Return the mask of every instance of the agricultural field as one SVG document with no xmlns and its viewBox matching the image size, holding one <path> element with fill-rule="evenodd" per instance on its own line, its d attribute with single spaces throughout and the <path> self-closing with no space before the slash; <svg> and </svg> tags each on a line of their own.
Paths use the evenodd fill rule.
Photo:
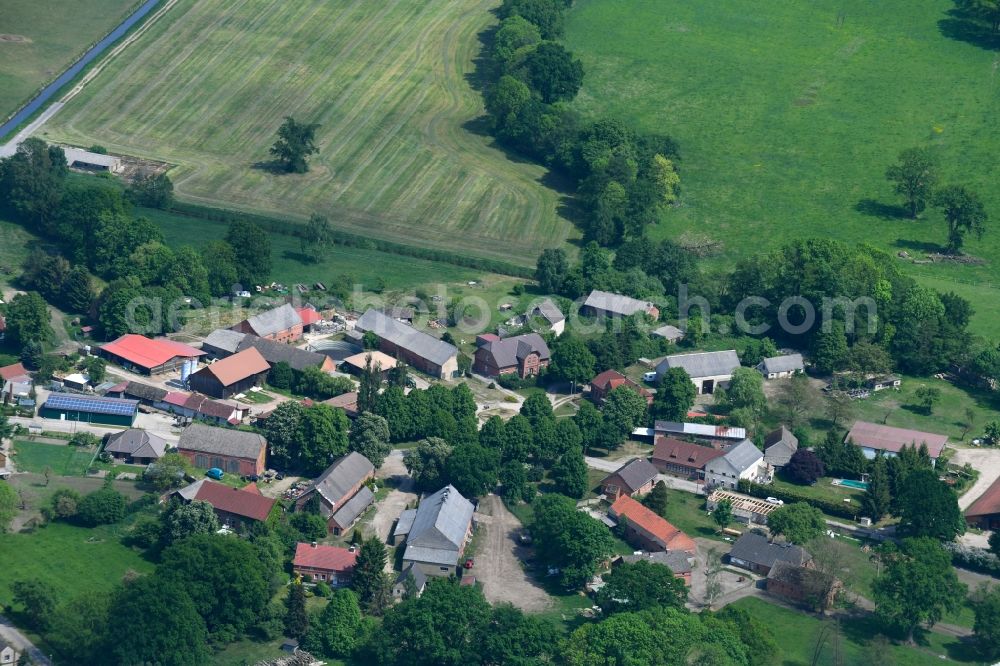
<svg viewBox="0 0 1000 666">
<path fill-rule="evenodd" d="M 262 4 L 239 0 L 181 0 L 121 57 L 114 61 L 43 129 L 45 138 L 84 146 L 99 143 L 114 152 L 161 160 L 177 166 L 170 172 L 180 197 L 195 202 L 306 219 L 314 211 L 326 215 L 338 227 L 368 235 L 431 247 L 440 247 L 531 265 L 542 248 L 560 245 L 571 233 L 571 224 L 556 215 L 557 193 L 539 184 L 544 168 L 510 160 L 475 126 L 482 113 L 482 98 L 474 86 L 474 60 L 480 48 L 479 33 L 494 23 L 493 0 L 418 1 L 306 0 Z M 317 135 L 319 150 L 306 175 L 276 174 L 270 167 L 268 150 L 285 115 L 320 125 Z"/>
<path fill-rule="evenodd" d="M 97 41 L 118 24 L 136 4 L 138 0 L 74 0 L 71 11 L 61 0 L 4 0 L 0 26 L 0 121 L 4 121 L 46 84 L 54 79 L 92 44 Z"/>
<path fill-rule="evenodd" d="M 678 140 L 681 151 L 682 205 L 665 212 L 653 235 L 674 237 L 691 229 L 723 243 L 719 264 L 798 238 L 816 236 L 871 243 L 894 254 L 902 250 L 917 258 L 942 248 L 947 236 L 940 213 L 929 210 L 919 222 L 905 219 L 884 172 L 903 148 L 931 146 L 940 159 L 941 181 L 967 184 L 982 196 L 993 221 L 982 240 L 967 239 L 966 252 L 987 261 L 983 266 L 899 263 L 930 286 L 970 295 L 979 313 L 971 328 L 980 333 L 995 332 L 1000 316 L 993 304 L 1000 302 L 1000 194 L 995 186 L 1000 169 L 994 157 L 1000 144 L 994 121 L 998 73 L 996 50 L 978 42 L 961 20 L 948 13 L 955 5 L 949 0 L 891 0 L 875 3 L 857 0 L 762 4 L 748 0 L 712 4 L 693 0 L 577 0 L 567 17 L 566 44 L 585 65 L 584 85 L 573 105 L 590 118 L 607 115 L 625 118 L 644 131 L 666 133 Z"/>
</svg>

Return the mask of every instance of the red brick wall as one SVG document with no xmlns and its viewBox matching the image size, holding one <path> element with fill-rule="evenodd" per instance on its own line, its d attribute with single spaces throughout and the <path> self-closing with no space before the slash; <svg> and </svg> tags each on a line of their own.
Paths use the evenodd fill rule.
<svg viewBox="0 0 1000 666">
<path fill-rule="evenodd" d="M 251 474 L 262 474 L 266 468 L 265 463 L 266 450 L 262 450 L 257 460 L 242 458 L 236 458 L 187 450 L 183 449 L 178 449 L 178 453 L 185 457 L 196 467 L 203 469 L 219 466 L 225 473 L 230 474 L 248 475 Z M 236 460 L 240 468 L 238 472 L 231 471 L 228 464 L 232 460 Z M 200 465 L 198 458 L 200 456 L 205 456 L 207 465 Z M 216 459 L 222 459 L 223 465 L 215 465 Z"/>
</svg>

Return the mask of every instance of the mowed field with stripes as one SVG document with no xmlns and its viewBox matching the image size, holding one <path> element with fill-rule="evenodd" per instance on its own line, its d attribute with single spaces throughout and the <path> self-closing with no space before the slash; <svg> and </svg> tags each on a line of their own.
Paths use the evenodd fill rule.
<svg viewBox="0 0 1000 666">
<path fill-rule="evenodd" d="M 570 223 L 557 215 L 558 194 L 540 184 L 544 168 L 510 160 L 485 136 L 467 128 L 482 114 L 482 99 L 470 82 L 480 47 L 478 34 L 494 22 L 492 0 L 181 0 L 133 46 L 112 62 L 42 130 L 45 138 L 83 146 L 100 143 L 110 151 L 165 161 L 175 165 L 170 174 L 181 199 L 212 205 L 305 219 L 315 211 L 327 215 L 336 226 L 368 235 L 530 264 L 543 248 L 559 245 L 573 232 Z M 310 173 L 303 175 L 276 174 L 261 167 L 284 116 L 317 123 L 320 153 L 312 157 Z"/>
</svg>

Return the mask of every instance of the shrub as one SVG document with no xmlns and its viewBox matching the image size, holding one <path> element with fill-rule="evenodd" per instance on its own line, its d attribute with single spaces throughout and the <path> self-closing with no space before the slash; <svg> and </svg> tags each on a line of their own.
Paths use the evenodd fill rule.
<svg viewBox="0 0 1000 666">
<path fill-rule="evenodd" d="M 1000 576 L 1000 557 L 985 549 L 967 546 L 954 542 L 945 542 L 941 544 L 950 552 L 954 565 L 974 570 L 994 576 Z"/>
<path fill-rule="evenodd" d="M 86 496 L 80 501 L 78 509 L 78 516 L 83 525 L 94 526 L 119 522 L 125 517 L 128 502 L 125 496 L 111 488 L 103 488 Z"/>
</svg>

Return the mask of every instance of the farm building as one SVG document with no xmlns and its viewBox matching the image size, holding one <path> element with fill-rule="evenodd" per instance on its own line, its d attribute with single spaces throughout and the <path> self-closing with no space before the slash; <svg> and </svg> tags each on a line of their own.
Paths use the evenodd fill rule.
<svg viewBox="0 0 1000 666">
<path fill-rule="evenodd" d="M 58 393 L 51 393 L 39 411 L 39 417 L 46 418 L 110 425 L 133 426 L 138 408 L 138 401 L 103 397 L 85 396 L 76 394 Z"/>
<path fill-rule="evenodd" d="M 711 511 L 715 509 L 719 502 L 725 500 L 730 502 L 734 517 L 737 521 L 749 524 L 755 524 L 766 525 L 768 515 L 780 505 L 770 503 L 765 500 L 726 490 L 716 489 L 711 493 L 706 502 L 706 507 Z"/>
<path fill-rule="evenodd" d="M 113 156 L 89 151 L 77 148 L 63 147 L 67 164 L 70 168 L 87 171 L 100 172 L 121 173 L 124 169 L 120 158 Z"/>
<path fill-rule="evenodd" d="M 788 463 L 798 447 L 798 438 L 788 430 L 784 425 L 766 436 L 764 441 L 765 453 L 765 462 L 773 467 L 778 468 L 782 467 Z"/>
<path fill-rule="evenodd" d="M 264 474 L 267 443 L 264 437 L 255 433 L 214 427 L 193 423 L 184 430 L 178 444 L 178 453 L 184 456 L 196 467 L 201 469 L 218 468 L 228 473 L 240 475 Z"/>
<path fill-rule="evenodd" d="M 301 496 L 296 500 L 296 510 L 303 510 L 305 506 L 314 496 L 318 496 L 320 513 L 327 521 L 328 529 L 332 534 L 339 534 L 348 529 L 373 501 L 375 494 L 364 484 L 374 477 L 375 466 L 365 457 L 358 452 L 351 452 L 335 461 L 315 479 Z"/>
<path fill-rule="evenodd" d="M 692 555 L 683 551 L 661 551 L 651 552 L 639 551 L 632 554 L 617 557 L 612 563 L 612 567 L 644 561 L 669 568 L 676 578 L 683 580 L 687 586 L 691 586 L 691 575 L 695 561 Z"/>
<path fill-rule="evenodd" d="M 626 317 L 641 313 L 648 315 L 655 320 L 659 318 L 659 310 L 653 302 L 643 301 L 622 295 L 598 290 L 593 290 L 588 296 L 581 309 L 582 314 L 594 317 Z"/>
<path fill-rule="evenodd" d="M 29 373 L 22 363 L 18 362 L 7 366 L 0 367 L 0 378 L 4 381 L 12 381 L 16 382 L 23 381 L 32 381 Z"/>
<path fill-rule="evenodd" d="M 696 423 L 681 423 L 657 420 L 654 424 L 654 431 L 656 435 L 663 435 L 682 436 L 694 440 L 710 442 L 713 446 L 721 446 L 728 442 L 741 441 L 747 437 L 746 429 L 742 428 L 720 425 L 712 425 Z"/>
<path fill-rule="evenodd" d="M 911 446 L 919 448 L 922 444 L 926 444 L 931 459 L 935 462 L 947 443 L 947 436 L 913 430 L 899 428 L 862 421 L 856 421 L 845 439 L 860 447 L 866 458 L 874 459 L 878 451 L 882 451 L 885 456 L 896 456 L 904 446 Z"/>
<path fill-rule="evenodd" d="M 460 558 L 471 535 L 474 506 L 452 486 L 449 485 L 422 500 L 412 516 L 412 521 L 405 533 L 406 546 L 403 558 L 403 568 L 410 564 L 428 576 L 447 577 L 455 574 Z M 396 537 L 402 536 L 397 525 Z"/>
<path fill-rule="evenodd" d="M 110 435 L 104 447 L 104 452 L 111 454 L 116 461 L 128 464 L 146 465 L 159 459 L 165 454 L 168 443 L 158 435 L 136 428 L 131 428 L 126 430 Z"/>
<path fill-rule="evenodd" d="M 508 338 L 486 341 L 478 346 L 474 355 L 474 371 L 489 377 L 514 374 L 522 378 L 536 375 L 550 363 L 550 349 L 538 333 L 529 333 Z"/>
<path fill-rule="evenodd" d="M 701 480 L 705 478 L 705 466 L 712 460 L 723 455 L 724 451 L 716 448 L 660 435 L 656 437 L 651 462 L 660 472 L 682 478 Z"/>
<path fill-rule="evenodd" d="M 684 332 L 680 329 L 671 325 L 665 325 L 654 330 L 650 334 L 651 336 L 663 338 L 672 343 L 678 343 L 684 336 Z"/>
<path fill-rule="evenodd" d="M 755 446 L 751 440 L 747 439 L 729 447 L 722 456 L 715 458 L 707 463 L 705 467 L 705 481 L 708 486 L 720 486 L 728 488 L 735 488 L 739 480 L 746 479 L 759 483 L 769 483 L 771 479 L 770 469 L 764 461 L 764 454 Z"/>
<path fill-rule="evenodd" d="M 608 394 L 613 390 L 621 386 L 625 386 L 634 391 L 646 400 L 647 405 L 651 405 L 653 401 L 653 393 L 615 370 L 606 370 L 593 378 L 590 383 L 590 399 L 598 405 L 603 404 Z"/>
<path fill-rule="evenodd" d="M 293 342 L 301 339 L 303 332 L 303 321 L 298 311 L 291 305 L 286 303 L 278 307 L 251 316 L 232 327 L 232 330 L 281 343 Z"/>
<path fill-rule="evenodd" d="M 204 352 L 184 344 L 161 338 L 150 339 L 137 334 L 125 334 L 114 341 L 98 347 L 98 354 L 128 370 L 147 375 L 160 374 L 178 370 L 185 361 L 201 357 Z"/>
<path fill-rule="evenodd" d="M 886 376 L 869 379 L 866 383 L 866 386 L 871 390 L 875 392 L 888 389 L 898 389 L 901 385 L 901 378 L 897 376 Z"/>
<path fill-rule="evenodd" d="M 349 549 L 327 545 L 300 542 L 296 546 L 296 550 L 293 562 L 293 573 L 303 577 L 309 576 L 313 581 L 325 582 L 331 587 L 336 588 L 349 586 L 352 579 L 358 553 L 353 547 Z"/>
<path fill-rule="evenodd" d="M 107 390 L 106 396 L 137 400 L 141 405 L 152 406 L 159 402 L 162 402 L 169 392 L 167 390 L 138 382 L 132 381 L 128 381 L 116 385 Z"/>
<path fill-rule="evenodd" d="M 608 516 L 619 523 L 624 517 L 627 521 L 626 532 L 626 541 L 645 550 L 656 551 L 682 552 L 693 555 L 696 549 L 694 540 L 666 520 L 628 495 L 621 495 L 609 509 Z"/>
<path fill-rule="evenodd" d="M 556 304 L 551 299 L 547 298 L 531 307 L 528 311 L 528 316 L 534 318 L 539 318 L 544 321 L 546 329 L 557 337 L 564 332 L 566 320 L 565 316 Z"/>
<path fill-rule="evenodd" d="M 245 335 L 237 346 L 237 351 L 243 351 L 251 347 L 256 349 L 271 366 L 281 362 L 287 363 L 294 371 L 302 371 L 310 367 L 315 367 L 329 373 L 335 369 L 335 363 L 329 356 L 289 345 L 261 338 L 251 335 Z"/>
<path fill-rule="evenodd" d="M 432 376 L 445 379 L 458 375 L 458 350 L 454 346 L 396 320 L 375 309 L 369 309 L 357 320 L 356 329 L 362 332 L 371 332 L 379 339 L 379 349 L 391 356 L 397 356 L 415 368 Z"/>
<path fill-rule="evenodd" d="M 252 387 L 262 385 L 271 366 L 255 348 L 250 348 L 205 366 L 188 377 L 188 381 L 191 389 L 212 397 L 225 399 L 248 390 Z"/>
<path fill-rule="evenodd" d="M 239 425 L 250 409 L 221 401 L 213 400 L 206 396 L 196 393 L 174 392 L 168 392 L 161 401 L 155 403 L 154 407 L 186 418 L 209 422 L 218 425 Z"/>
<path fill-rule="evenodd" d="M 646 494 L 653 488 L 658 471 L 650 462 L 642 458 L 635 458 L 626 463 L 603 479 L 600 485 L 603 492 L 611 502 L 623 495 L 633 496 Z"/>
<path fill-rule="evenodd" d="M 761 575 L 767 576 L 774 565 L 778 562 L 790 563 L 795 566 L 804 566 L 813 558 L 807 551 L 799 546 L 788 543 L 773 543 L 761 534 L 752 531 L 744 534 L 735 542 L 728 556 L 729 563 Z"/>
<path fill-rule="evenodd" d="M 344 359 L 341 366 L 342 370 L 353 374 L 360 375 L 365 371 L 366 366 L 369 362 L 373 370 L 377 368 L 384 379 L 387 376 L 389 371 L 395 368 L 397 364 L 396 359 L 382 352 L 375 350 L 371 350 L 352 355 Z"/>
<path fill-rule="evenodd" d="M 202 343 L 201 350 L 213 358 L 224 358 L 236 353 L 240 344 L 246 335 L 246 334 L 230 329 L 216 329 L 209 334 Z"/>
<path fill-rule="evenodd" d="M 296 311 L 302 321 L 303 332 L 310 332 L 313 326 L 323 320 L 323 315 L 313 307 L 308 305 L 304 307 L 296 308 Z"/>
<path fill-rule="evenodd" d="M 802 354 L 790 354 L 786 355 L 766 358 L 757 366 L 757 370 L 767 379 L 774 379 L 787 378 L 804 371 L 804 364 Z"/>
<path fill-rule="evenodd" d="M 222 524 L 238 530 L 254 523 L 267 521 L 277 505 L 276 500 L 262 496 L 256 484 L 250 484 L 242 488 L 236 488 L 206 479 L 202 479 L 174 492 L 174 496 L 183 502 L 202 501 L 211 505 Z"/>
<path fill-rule="evenodd" d="M 1000 479 L 998 479 L 978 498 L 965 510 L 965 517 L 968 524 L 986 530 L 1000 530 Z"/>
<path fill-rule="evenodd" d="M 673 355 L 665 357 L 659 364 L 656 369 L 658 377 L 663 377 L 670 368 L 681 368 L 685 370 L 697 388 L 699 394 L 710 394 L 714 392 L 715 388 L 727 386 L 732 377 L 733 372 L 740 367 L 740 362 L 735 349 L 715 352 L 703 352 Z"/>
<path fill-rule="evenodd" d="M 343 394 L 323 401 L 323 404 L 336 408 L 343 409 L 348 417 L 354 420 L 358 415 L 358 391 Z"/>
</svg>

